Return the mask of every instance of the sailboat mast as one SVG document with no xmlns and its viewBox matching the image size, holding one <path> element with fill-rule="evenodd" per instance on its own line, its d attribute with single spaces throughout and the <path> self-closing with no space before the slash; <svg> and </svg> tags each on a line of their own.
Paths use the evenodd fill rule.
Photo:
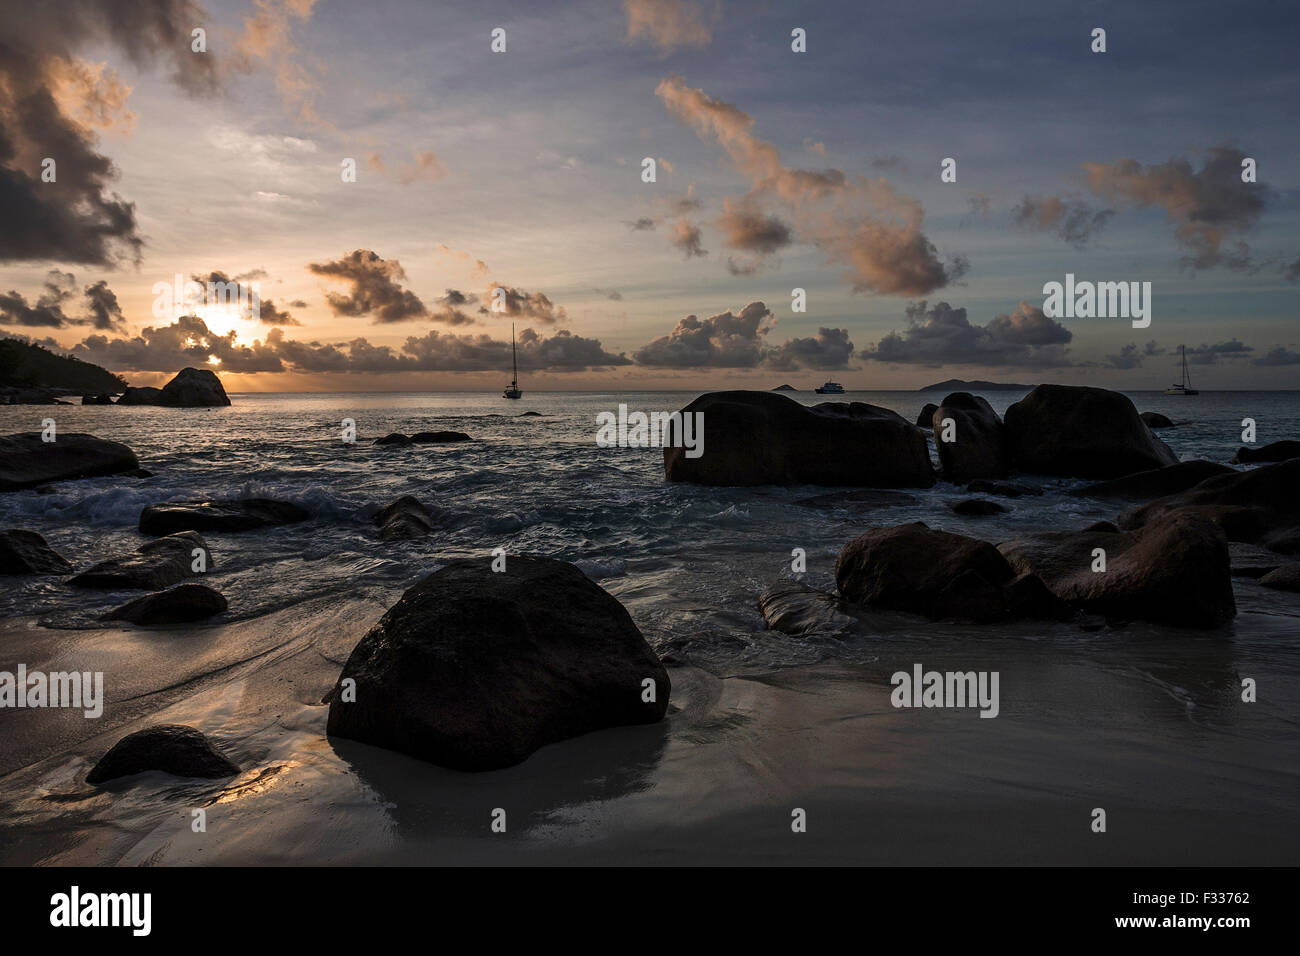
<svg viewBox="0 0 1300 956">
<path fill-rule="evenodd" d="M 513 374 L 511 383 L 517 385 L 517 356 L 515 342 L 515 327 L 512 322 L 512 370 Z"/>
</svg>

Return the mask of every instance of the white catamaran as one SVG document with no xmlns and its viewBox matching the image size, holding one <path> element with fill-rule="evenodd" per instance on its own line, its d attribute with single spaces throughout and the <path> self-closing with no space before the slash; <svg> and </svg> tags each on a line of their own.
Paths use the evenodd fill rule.
<svg viewBox="0 0 1300 956">
<path fill-rule="evenodd" d="M 522 392 L 518 385 L 517 360 L 515 341 L 515 331 L 513 323 L 512 326 L 512 359 L 513 375 L 511 384 L 504 389 L 504 397 L 508 399 L 520 399 L 522 396 Z"/>
<path fill-rule="evenodd" d="M 1198 391 L 1189 387 L 1191 386 L 1185 354 L 1185 347 L 1180 344 L 1180 350 L 1182 374 L 1182 380 L 1180 384 L 1176 384 L 1165 390 L 1164 394 L 1169 395 L 1199 395 Z"/>
</svg>

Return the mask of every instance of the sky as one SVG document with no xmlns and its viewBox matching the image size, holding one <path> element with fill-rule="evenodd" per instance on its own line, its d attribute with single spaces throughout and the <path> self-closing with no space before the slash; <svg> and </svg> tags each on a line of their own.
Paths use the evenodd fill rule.
<svg viewBox="0 0 1300 956">
<path fill-rule="evenodd" d="M 0 331 L 109 367 L 137 385 L 162 384 L 184 365 L 214 368 L 231 391 L 498 390 L 508 381 L 513 324 L 525 390 L 811 387 L 831 378 L 855 389 L 912 388 L 950 378 L 1162 388 L 1177 380 L 1181 345 L 1198 388 L 1295 388 L 1300 377 L 1300 235 L 1300 66 L 1295 54 L 1300 9 L 1291 3 L 802 3 L 677 0 L 524 3 L 307 0 L 54 0 L 45 4 L 0 0 Z M 1046 315 L 1044 285 L 1075 281 L 1150 283 L 1149 326 L 1136 329 L 1131 318 Z M 256 286 L 259 309 L 165 300 L 176 278 Z"/>
</svg>

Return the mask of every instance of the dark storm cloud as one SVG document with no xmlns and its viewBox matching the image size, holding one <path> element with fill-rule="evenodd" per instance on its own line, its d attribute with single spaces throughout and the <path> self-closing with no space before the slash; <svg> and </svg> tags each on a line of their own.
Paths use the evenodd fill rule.
<svg viewBox="0 0 1300 956">
<path fill-rule="evenodd" d="M 57 269 L 48 271 L 43 292 L 34 304 L 29 304 L 25 296 L 13 290 L 0 296 L 0 325 L 59 328 L 83 325 L 89 325 L 101 330 L 114 331 L 124 327 L 125 319 L 115 295 L 103 279 L 83 289 L 86 312 L 80 315 L 68 315 L 64 305 L 71 300 L 75 286 L 75 276 Z"/>
<path fill-rule="evenodd" d="M 953 308 L 946 302 L 937 302 L 932 309 L 922 300 L 906 309 L 908 328 L 902 332 L 891 332 L 873 346 L 860 352 L 859 357 L 878 361 L 931 366 L 952 365 L 996 365 L 1034 367 L 1058 367 L 1065 364 L 1065 348 L 1072 338 L 1070 331 L 1034 306 L 1021 302 L 1015 312 L 996 316 L 983 326 L 970 324 L 966 308 Z"/>
<path fill-rule="evenodd" d="M 854 351 L 854 346 L 845 329 L 819 328 L 816 338 L 794 338 L 768 352 L 763 363 L 766 367 L 780 371 L 793 371 L 799 369 L 841 370 L 847 368 Z"/>
<path fill-rule="evenodd" d="M 1083 248 L 1115 213 L 1109 209 L 1098 209 L 1079 199 L 1056 196 L 1026 196 L 1012 211 L 1013 220 L 1022 227 L 1035 231 L 1056 233 L 1062 240 L 1077 248 Z"/>
<path fill-rule="evenodd" d="M 126 90 L 110 70 L 105 85 L 81 86 L 76 103 L 59 102 L 60 81 L 71 75 L 90 76 L 76 56 L 85 49 L 113 47 L 123 51 L 134 65 L 143 69 L 162 57 L 172 60 L 174 80 L 190 92 L 206 92 L 216 87 L 215 55 L 190 53 L 190 30 L 208 20 L 201 7 L 187 0 L 61 0 L 55 4 L 0 0 L 0 171 L 0 262 L 43 260 L 110 265 L 123 255 L 138 260 L 141 247 L 133 204 L 109 191 L 117 170 L 97 149 L 93 125 L 122 105 Z M 43 159 L 55 160 L 56 181 L 41 181 Z"/>
<path fill-rule="evenodd" d="M 351 316 L 371 315 L 376 323 L 389 323 L 434 318 L 419 297 L 401 286 L 399 282 L 407 277 L 398 260 L 385 260 L 369 249 L 357 249 L 338 260 L 308 264 L 307 269 L 314 274 L 341 281 L 352 287 L 348 294 L 326 293 L 327 304 L 336 315 Z"/>
<path fill-rule="evenodd" d="M 1221 146 L 1209 149 L 1198 170 L 1187 158 L 1173 158 L 1164 163 L 1145 166 L 1130 158 L 1110 163 L 1084 163 L 1088 186 L 1094 193 L 1118 205 L 1162 208 L 1178 242 L 1189 252 L 1182 262 L 1195 271 L 1219 265 L 1245 271 L 1256 267 L 1249 246 L 1240 238 L 1253 232 L 1272 194 L 1264 184 L 1242 182 L 1242 162 L 1247 156 L 1237 147 Z"/>
</svg>

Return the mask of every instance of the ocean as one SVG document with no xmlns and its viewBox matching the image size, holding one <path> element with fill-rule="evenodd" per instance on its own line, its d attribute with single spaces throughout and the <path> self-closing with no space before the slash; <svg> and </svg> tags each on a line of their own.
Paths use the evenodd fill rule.
<svg viewBox="0 0 1300 956">
<path fill-rule="evenodd" d="M 318 693 L 299 693 L 294 719 L 266 688 L 241 703 L 231 689 L 294 673 L 289 658 L 318 642 L 309 670 L 324 693 L 352 645 L 403 590 L 450 558 L 531 552 L 573 562 L 623 603 L 655 651 L 673 663 L 674 699 L 667 726 L 643 751 L 623 752 L 616 730 L 546 748 L 518 768 L 484 776 L 548 794 L 529 814 L 530 851 L 583 861 L 640 852 L 642 837 L 723 862 L 781 850 L 758 836 L 734 847 L 764 805 L 820 800 L 860 842 L 808 840 L 799 850 L 840 862 L 937 862 L 946 838 L 959 862 L 1257 862 L 1296 858 L 1300 598 L 1234 578 L 1238 617 L 1219 631 L 1186 631 L 1141 623 L 1085 631 L 1075 624 L 952 625 L 881 614 L 869 634 L 842 641 L 768 631 L 756 603 L 765 587 L 794 578 L 830 591 L 838 550 L 869 527 L 916 521 L 993 541 L 1114 519 L 1124 503 L 1066 496 L 1076 480 L 1030 477 L 1046 494 L 1007 500 L 1008 514 L 961 518 L 947 504 L 970 495 L 942 481 L 905 506 L 873 511 L 799 505 L 824 487 L 713 488 L 665 482 L 660 449 L 596 447 L 598 413 L 679 410 L 698 392 L 527 393 L 519 403 L 480 393 L 233 394 L 230 408 L 0 406 L 0 433 L 39 430 L 42 421 L 129 444 L 153 477 L 92 479 L 0 495 L 0 527 L 34 529 L 78 568 L 139 546 L 139 511 L 157 502 L 255 496 L 296 501 L 313 514 L 306 523 L 239 535 L 206 534 L 214 563 L 204 581 L 227 596 L 230 609 L 193 639 L 107 629 L 96 618 L 135 594 L 72 590 L 57 577 L 8 579 L 0 596 L 0 670 L 41 655 L 68 662 L 74 646 L 117 663 L 119 716 L 96 729 L 64 723 L 46 732 L 41 713 L 0 716 L 19 731 L 0 744 L 0 861 L 159 862 L 397 862 L 432 851 L 467 860 L 495 857 L 445 818 L 474 812 L 483 786 L 399 756 L 372 758 L 384 769 L 361 772 L 345 746 L 326 746 Z M 119 835 L 99 841 L 93 815 L 30 801 L 33 790 L 56 793 L 130 725 L 161 712 L 224 736 L 231 748 L 311 770 L 304 787 L 275 789 L 285 814 L 302 827 L 324 811 L 347 836 L 292 844 L 243 836 L 201 856 L 191 841 L 157 842 L 158 805 L 135 789 L 117 806 Z M 1300 392 L 1205 392 L 1194 398 L 1141 392 L 1129 395 L 1139 410 L 1161 412 L 1178 424 L 1159 435 L 1181 457 L 1227 461 L 1241 443 L 1244 418 L 1255 420 L 1258 444 L 1300 436 Z M 891 709 L 889 674 L 914 666 L 1001 671 L 1000 717 Z M 381 541 L 372 522 L 377 509 L 407 493 L 441 512 L 442 530 L 422 540 Z M 943 392 L 876 391 L 833 396 L 787 392 L 796 402 L 865 401 L 912 419 Z M 393 448 L 371 444 L 388 432 L 466 431 L 474 442 Z M 557 774 L 606 778 L 593 752 L 629 765 L 598 786 L 551 787 Z M 1094 806 L 1115 807 L 1110 843 L 1089 832 L 1087 815 Z M 983 392 L 999 414 L 1023 392 Z M 1243 677 L 1258 681 L 1258 702 L 1240 701 Z M 807 574 L 791 571 L 793 549 L 806 550 Z M 341 442 L 344 419 L 355 421 L 357 443 Z M 167 791 L 183 802 L 193 787 Z"/>
</svg>

